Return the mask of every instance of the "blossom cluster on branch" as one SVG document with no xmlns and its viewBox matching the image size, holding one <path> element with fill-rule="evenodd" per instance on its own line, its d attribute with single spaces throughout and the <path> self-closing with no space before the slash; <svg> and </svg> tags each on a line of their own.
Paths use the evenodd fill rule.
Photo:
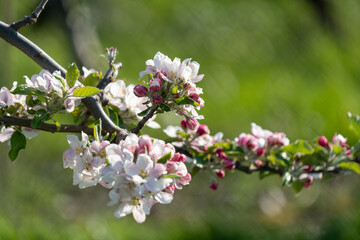
<svg viewBox="0 0 360 240">
<path fill-rule="evenodd" d="M 83 76 L 75 64 L 70 65 L 64 77 L 57 71 L 51 73 L 45 69 L 29 78 L 25 77 L 25 83 L 19 85 L 15 82 L 10 90 L 3 86 L 0 92 L 0 121 L 4 123 L 0 133 L 0 142 L 10 140 L 11 149 L 8 156 L 14 161 L 20 151 L 26 147 L 26 140 L 38 135 L 39 130 L 58 132 L 66 132 L 81 133 L 81 140 L 75 135 L 68 135 L 67 140 L 70 146 L 63 154 L 63 167 L 73 169 L 73 184 L 83 188 L 99 185 L 109 189 L 109 206 L 117 206 L 114 214 L 118 219 L 131 213 L 137 222 L 142 223 L 155 203 L 168 204 L 172 201 L 174 191 L 190 183 L 192 176 L 205 171 L 210 172 L 210 189 L 217 190 L 220 180 L 236 170 L 247 173 L 258 172 L 261 178 L 278 174 L 282 179 L 283 185 L 292 186 L 297 192 L 312 185 L 313 181 L 328 175 L 349 171 L 360 173 L 359 160 L 360 144 L 351 147 L 346 144 L 346 138 L 336 133 L 330 142 L 323 136 L 311 141 L 299 140 L 291 143 L 284 133 L 272 132 L 252 123 L 250 133 L 241 133 L 234 139 L 226 139 L 221 132 L 211 136 L 208 126 L 197 121 L 204 118 L 196 112 L 205 104 L 199 96 L 203 91 L 195 84 L 204 78 L 202 74 L 198 74 L 200 64 L 189 59 L 182 61 L 177 58 L 173 60 L 158 51 L 152 60 L 146 61 L 146 69 L 140 73 L 140 80 L 144 82 L 135 86 L 115 79 L 120 63 L 115 63 L 116 49 L 110 48 L 107 57 L 110 68 L 105 76 L 93 69 L 83 68 Z M 172 111 L 183 118 L 178 126 L 169 126 L 164 129 L 169 138 L 165 140 L 155 139 L 141 132 L 144 126 L 159 128 L 159 124 L 154 121 L 156 115 Z M 94 117 L 82 100 L 95 97 L 103 111 L 116 127 L 123 129 L 126 134 L 122 136 L 119 132 L 104 130 L 102 120 Z M 63 125 L 56 120 L 58 113 L 72 114 L 74 125 Z M 359 117 L 350 115 L 355 129 L 360 125 Z"/>
</svg>

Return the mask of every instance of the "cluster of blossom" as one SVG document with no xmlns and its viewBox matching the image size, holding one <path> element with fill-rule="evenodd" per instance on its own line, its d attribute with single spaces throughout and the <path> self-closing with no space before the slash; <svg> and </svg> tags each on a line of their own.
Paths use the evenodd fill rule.
<svg viewBox="0 0 360 240">
<path fill-rule="evenodd" d="M 71 147 L 63 153 L 64 168 L 73 168 L 73 184 L 83 188 L 96 185 L 98 183 L 104 187 L 110 189 L 109 195 L 110 199 L 109 206 L 118 205 L 114 213 L 115 217 L 120 218 L 132 213 L 135 220 L 140 223 L 144 222 L 146 217 L 150 212 L 151 207 L 156 203 L 169 204 L 172 200 L 175 189 L 180 189 L 191 181 L 191 176 L 184 163 L 186 159 L 185 155 L 180 154 L 175 152 L 175 148 L 171 144 L 167 144 L 161 140 L 151 138 L 147 135 L 143 135 L 139 137 L 134 134 L 129 134 L 126 139 L 117 144 L 112 144 L 106 140 L 96 139 L 89 142 L 89 136 L 82 132 L 82 139 L 80 140 L 74 135 L 66 136 Z"/>
<path fill-rule="evenodd" d="M 37 111 L 42 110 L 47 113 L 52 113 L 64 109 L 68 112 L 72 112 L 79 103 L 80 98 L 71 96 L 75 88 L 81 87 L 81 83 L 77 81 L 71 89 L 65 80 L 61 77 L 60 72 L 54 72 L 53 74 L 43 69 L 39 74 L 35 74 L 29 79 L 26 75 L 25 78 L 26 83 L 18 86 L 16 80 L 10 90 L 3 86 L 0 91 L 0 106 L 2 115 L 32 119 L 36 116 Z M 10 139 L 15 130 L 13 127 L 7 127 L 3 126 L 0 133 L 0 143 Z M 38 135 L 38 130 L 29 128 L 21 128 L 22 132 L 26 137 L 30 139 Z"/>
<path fill-rule="evenodd" d="M 127 87 L 123 80 L 118 80 L 108 84 L 105 88 L 104 91 L 105 98 L 109 101 L 109 104 L 113 105 L 119 109 L 119 114 L 125 124 L 129 125 L 138 121 L 140 117 L 137 115 L 147 108 L 145 104 L 148 98 L 144 97 L 137 97 L 134 93 L 134 85 L 130 83 Z M 159 124 L 153 121 L 156 115 L 145 124 L 152 128 L 160 128 Z"/>
<path fill-rule="evenodd" d="M 182 61 L 178 58 L 171 59 L 167 56 L 159 52 L 157 52 L 153 59 L 146 60 L 146 69 L 140 73 L 140 79 L 147 75 L 149 76 L 149 81 L 144 83 L 146 85 L 139 84 L 134 87 L 134 94 L 139 97 L 147 97 L 152 104 L 162 105 L 171 110 L 176 110 L 179 115 L 189 116 L 197 118 L 201 118 L 203 117 L 198 115 L 197 110 L 204 106 L 204 100 L 198 96 L 203 93 L 201 88 L 197 87 L 195 83 L 201 81 L 204 75 L 198 73 L 200 65 L 196 62 L 189 59 Z"/>
<path fill-rule="evenodd" d="M 306 188 L 312 185 L 314 179 L 321 179 L 323 175 L 322 171 L 330 171 L 338 167 L 340 162 L 348 159 L 352 151 L 346 143 L 346 139 L 341 134 L 335 134 L 331 143 L 323 136 L 319 138 L 314 147 L 310 145 L 306 152 L 300 152 L 304 149 L 296 148 L 294 152 L 289 140 L 284 133 L 270 131 L 262 128 L 254 123 L 251 124 L 251 133 L 242 133 L 232 141 L 228 139 L 222 139 L 223 133 L 218 133 L 213 136 L 210 135 L 210 131 L 207 125 L 201 125 L 194 119 L 183 119 L 181 122 L 181 127 L 169 126 L 163 131 L 174 140 L 173 144 L 178 147 L 186 149 L 192 154 L 193 158 L 188 158 L 188 161 L 192 163 L 194 168 L 199 168 L 203 171 L 208 169 L 212 174 L 210 188 L 214 190 L 218 189 L 218 179 L 224 178 L 226 170 L 232 170 L 238 168 L 246 167 L 247 171 L 267 171 L 265 167 L 270 167 L 277 170 L 278 174 L 283 177 L 284 184 L 291 185 L 298 185 Z M 313 155 L 317 158 L 317 152 L 309 149 L 317 149 L 317 151 L 325 151 L 323 159 L 317 159 L 314 165 L 309 164 L 309 156 Z M 324 169 L 324 163 L 328 165 Z M 332 159 L 330 164 L 328 159 Z"/>
</svg>

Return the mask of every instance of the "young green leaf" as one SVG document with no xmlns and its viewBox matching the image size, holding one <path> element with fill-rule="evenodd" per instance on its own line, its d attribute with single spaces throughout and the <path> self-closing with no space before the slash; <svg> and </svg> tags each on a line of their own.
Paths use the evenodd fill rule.
<svg viewBox="0 0 360 240">
<path fill-rule="evenodd" d="M 66 80 L 70 88 L 74 86 L 76 81 L 79 77 L 80 75 L 79 70 L 75 63 L 72 63 L 67 70 L 66 75 Z"/>
<path fill-rule="evenodd" d="M 158 160 L 157 162 L 160 163 L 164 163 L 168 161 L 168 159 L 169 161 L 171 157 L 171 153 L 170 152 L 166 154 L 159 159 Z"/>
<path fill-rule="evenodd" d="M 295 143 L 287 145 L 282 148 L 282 151 L 290 153 L 298 153 L 307 154 L 311 154 L 315 151 L 314 150 L 309 143 L 308 143 L 303 140 L 297 140 Z"/>
<path fill-rule="evenodd" d="M 360 174 L 360 165 L 358 163 L 354 162 L 343 162 L 339 164 L 339 167 L 342 168 L 351 170 L 357 173 L 358 174 Z"/>
<path fill-rule="evenodd" d="M 200 105 L 192 99 L 187 96 L 183 96 L 185 97 L 181 97 L 173 100 L 177 105 L 181 105 L 188 104 L 196 106 Z"/>
<path fill-rule="evenodd" d="M 40 127 L 41 124 L 45 121 L 49 120 L 50 118 L 50 114 L 44 109 L 38 109 L 40 110 L 36 111 L 35 115 L 32 121 L 31 122 L 31 126 L 32 128 L 36 128 Z"/>
<path fill-rule="evenodd" d="M 146 115 L 147 115 L 147 114 L 151 109 L 151 107 L 148 108 L 143 111 L 139 113 L 138 112 L 138 116 L 142 117 Z"/>
<path fill-rule="evenodd" d="M 98 74 L 96 73 L 92 73 L 88 75 L 85 79 L 83 83 L 86 86 L 96 86 L 99 81 L 100 78 Z"/>
<path fill-rule="evenodd" d="M 85 86 L 87 87 L 83 87 L 75 89 L 73 93 L 73 96 L 78 97 L 87 97 L 94 96 L 100 92 L 101 92 L 101 90 L 95 87 L 89 86 Z"/>
<path fill-rule="evenodd" d="M 11 146 L 11 148 L 8 155 L 11 160 L 12 161 L 13 161 L 17 158 L 18 154 L 21 149 L 25 149 L 26 145 L 26 139 L 24 135 L 21 132 L 17 131 L 13 133 L 10 140 Z"/>
<path fill-rule="evenodd" d="M 18 86 L 12 91 L 11 92 L 12 94 L 27 95 L 45 96 L 46 96 L 46 93 L 40 91 L 40 90 L 30 87 L 29 86 L 25 84 L 22 84 Z"/>
</svg>

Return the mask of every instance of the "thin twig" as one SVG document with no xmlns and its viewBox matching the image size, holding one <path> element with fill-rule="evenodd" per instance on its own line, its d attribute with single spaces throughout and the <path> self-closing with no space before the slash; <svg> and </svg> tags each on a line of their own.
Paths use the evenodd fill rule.
<svg viewBox="0 0 360 240">
<path fill-rule="evenodd" d="M 30 25 L 37 22 L 38 18 L 48 1 L 49 0 L 42 0 L 40 4 L 38 6 L 30 16 L 25 16 L 25 18 L 11 24 L 10 27 L 16 31 L 25 26 Z"/>
<path fill-rule="evenodd" d="M 101 80 L 99 82 L 96 87 L 100 89 L 101 90 L 103 90 L 111 81 L 112 83 L 113 77 L 113 67 L 110 63 L 109 65 L 110 65 L 108 70 Z"/>
<path fill-rule="evenodd" d="M 153 117 L 154 113 L 155 113 L 159 106 L 158 105 L 154 105 L 145 117 L 143 117 L 139 123 L 138 123 L 136 127 L 131 130 L 132 133 L 138 134 L 140 131 L 144 126 L 148 120 L 152 117 Z"/>
<path fill-rule="evenodd" d="M 91 128 L 80 125 L 60 125 L 60 128 L 54 124 L 43 123 L 37 128 L 32 128 L 34 129 L 42 130 L 43 131 L 55 133 L 56 132 L 79 133 L 83 132 L 89 135 L 93 135 L 93 129 Z M 1 123 L 7 126 L 17 126 L 31 128 L 31 124 L 32 120 L 30 119 L 26 119 L 13 117 L 3 116 L 4 117 L 0 117 L 0 123 Z"/>
</svg>

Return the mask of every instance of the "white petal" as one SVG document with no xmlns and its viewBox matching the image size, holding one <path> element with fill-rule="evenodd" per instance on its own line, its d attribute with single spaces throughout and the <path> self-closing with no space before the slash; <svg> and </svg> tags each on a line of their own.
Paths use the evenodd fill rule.
<svg viewBox="0 0 360 240">
<path fill-rule="evenodd" d="M 171 203 L 172 199 L 173 201 L 173 196 L 169 193 L 163 192 L 158 193 L 155 197 L 155 201 L 156 199 L 159 203 L 163 204 L 167 204 Z"/>
<path fill-rule="evenodd" d="M 26 138 L 31 139 L 39 135 L 39 130 L 30 128 L 24 128 L 23 127 L 22 132 Z"/>
<path fill-rule="evenodd" d="M 1 128 L 0 137 L 0 142 L 4 142 L 10 139 L 12 135 L 15 131 L 14 129 L 10 127 L 6 128 L 4 125 L 2 129 Z"/>
<path fill-rule="evenodd" d="M 146 215 L 142 208 L 139 206 L 135 206 L 133 209 L 132 214 L 133 212 L 133 216 L 136 222 L 141 223 L 143 223 L 145 221 L 146 217 Z"/>
<path fill-rule="evenodd" d="M 144 154 L 140 154 L 137 159 L 136 165 L 137 165 L 139 169 L 150 170 L 153 166 L 154 163 L 148 155 Z"/>
<path fill-rule="evenodd" d="M 168 127 L 163 130 L 165 134 L 166 134 L 170 137 L 174 137 L 173 138 L 177 137 L 177 132 L 183 130 L 180 128 L 182 127 L 169 125 Z"/>
<path fill-rule="evenodd" d="M 123 203 L 115 210 L 114 215 L 116 218 L 120 218 L 125 216 L 129 214 L 133 211 L 134 207 L 134 206 L 128 203 Z"/>
</svg>

